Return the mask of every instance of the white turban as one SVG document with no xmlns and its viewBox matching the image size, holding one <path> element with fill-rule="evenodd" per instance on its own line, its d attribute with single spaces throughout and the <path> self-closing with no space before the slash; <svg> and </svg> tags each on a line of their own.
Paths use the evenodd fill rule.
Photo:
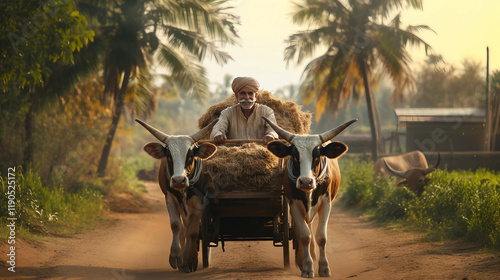
<svg viewBox="0 0 500 280">
<path fill-rule="evenodd" d="M 259 90 L 260 85 L 257 80 L 251 77 L 238 77 L 233 80 L 232 87 L 232 89 L 234 93 L 238 93 L 242 88 L 247 87 L 256 92 Z"/>
</svg>

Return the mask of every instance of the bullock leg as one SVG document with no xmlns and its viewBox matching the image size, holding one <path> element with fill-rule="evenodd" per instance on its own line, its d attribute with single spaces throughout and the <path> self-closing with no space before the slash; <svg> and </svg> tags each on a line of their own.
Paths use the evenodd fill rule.
<svg viewBox="0 0 500 280">
<path fill-rule="evenodd" d="M 299 241 L 298 239 L 299 246 L 299 250 L 302 246 L 302 252 L 298 252 L 297 257 L 300 257 L 300 253 L 304 254 L 300 265 L 300 259 L 295 261 L 299 263 L 299 267 L 301 270 L 301 277 L 309 278 L 313 278 L 314 276 L 313 260 L 311 256 L 310 250 L 311 240 L 312 238 L 311 231 L 305 219 L 305 209 L 301 201 L 295 200 L 290 206 L 291 213 L 295 223 L 298 233 Z"/>
<path fill-rule="evenodd" d="M 331 207 L 331 202 L 329 198 L 328 194 L 321 196 L 322 203 L 319 209 L 318 208 L 318 213 L 319 223 L 316 234 L 316 241 L 318 245 L 320 251 L 319 264 L 319 277 L 329 277 L 331 274 L 328 260 L 326 254 L 327 232 L 327 228 Z"/>
<path fill-rule="evenodd" d="M 180 208 L 176 199 L 171 193 L 167 193 L 166 197 L 166 202 L 169 215 L 170 219 L 170 224 L 173 236 L 170 252 L 169 261 L 170 265 L 175 269 L 181 267 L 182 261 L 180 232 L 182 231 L 183 225 L 180 214 Z"/>
<path fill-rule="evenodd" d="M 187 235 L 186 246 L 183 253 L 183 262 L 182 267 L 183 271 L 188 272 L 193 272 L 197 270 L 198 260 L 198 240 L 201 217 L 203 213 L 202 202 L 200 198 L 196 196 L 191 197 L 187 203 L 188 207 L 188 214 L 186 227 L 187 231 Z"/>
</svg>

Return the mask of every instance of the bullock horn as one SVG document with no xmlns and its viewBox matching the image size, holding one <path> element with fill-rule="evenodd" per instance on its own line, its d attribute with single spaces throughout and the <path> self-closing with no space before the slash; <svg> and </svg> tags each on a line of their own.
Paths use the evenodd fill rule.
<svg viewBox="0 0 500 280">
<path fill-rule="evenodd" d="M 323 144 L 324 143 L 332 139 L 339 134 L 345 129 L 353 123 L 357 121 L 359 119 L 353 119 L 337 127 L 318 135 Z"/>
<path fill-rule="evenodd" d="M 167 140 L 170 136 L 162 132 L 146 123 L 138 119 L 135 119 L 135 121 L 142 125 L 144 127 L 154 136 L 163 143 L 166 143 Z"/>
<path fill-rule="evenodd" d="M 393 174 L 399 177 L 405 178 L 405 172 L 401 171 L 399 171 L 395 170 L 388 165 L 385 159 L 383 159 L 383 161 L 385 165 L 388 170 L 389 171 Z"/>
<path fill-rule="evenodd" d="M 424 175 L 426 175 L 432 172 L 433 171 L 439 166 L 440 162 L 440 154 L 438 151 L 438 158 L 436 164 L 433 166 L 423 170 Z"/>
<path fill-rule="evenodd" d="M 199 131 L 192 135 L 191 136 L 195 142 L 196 142 L 205 136 L 210 130 L 218 121 L 220 119 L 216 118 L 209 124 L 203 128 Z"/>
<path fill-rule="evenodd" d="M 265 116 L 262 116 L 263 119 L 274 129 L 277 134 L 290 143 L 291 143 L 291 141 L 295 136 L 295 135 L 283 129 L 276 124 L 275 124 Z"/>
</svg>

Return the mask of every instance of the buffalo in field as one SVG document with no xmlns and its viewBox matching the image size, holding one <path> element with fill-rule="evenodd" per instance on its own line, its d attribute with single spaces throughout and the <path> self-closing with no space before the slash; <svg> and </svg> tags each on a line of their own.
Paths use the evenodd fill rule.
<svg viewBox="0 0 500 280">
<path fill-rule="evenodd" d="M 377 160 L 374 165 L 375 171 L 375 175 L 379 176 L 383 174 L 395 176 L 401 180 L 396 183 L 396 187 L 401 187 L 402 184 L 407 184 L 408 189 L 419 195 L 423 192 L 425 184 L 428 182 L 427 175 L 433 171 L 439 166 L 440 160 L 440 156 L 439 152 L 437 162 L 433 167 L 429 167 L 424 154 L 419 151 L 413 151 L 401 155 L 384 157 Z"/>
</svg>

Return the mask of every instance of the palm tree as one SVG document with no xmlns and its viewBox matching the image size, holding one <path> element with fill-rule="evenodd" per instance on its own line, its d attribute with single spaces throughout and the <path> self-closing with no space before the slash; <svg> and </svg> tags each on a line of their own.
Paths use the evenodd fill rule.
<svg viewBox="0 0 500 280">
<path fill-rule="evenodd" d="M 219 84 L 220 83 L 217 83 L 217 87 L 213 93 L 210 101 L 215 104 L 216 103 L 220 101 L 225 99 L 227 97 L 232 93 L 231 87 L 233 78 L 233 76 L 229 74 L 225 74 L 223 77 L 223 82 Z"/>
<path fill-rule="evenodd" d="M 401 29 L 401 14 L 396 14 L 388 23 L 384 22 L 399 9 L 406 8 L 422 9 L 422 0 L 305 0 L 300 4 L 296 4 L 292 19 L 295 24 L 308 24 L 311 29 L 290 35 L 287 41 L 288 46 L 285 50 L 285 60 L 289 62 L 296 59 L 299 64 L 305 59 L 312 56 L 319 46 L 326 46 L 326 51 L 307 65 L 304 71 L 301 91 L 305 104 L 316 100 L 316 122 L 320 119 L 327 108 L 330 114 L 336 111 L 341 105 L 342 100 L 348 99 L 352 95 L 356 100 L 361 96 L 359 89 L 364 89 L 369 114 L 372 137 L 372 159 L 377 160 L 379 151 L 384 147 L 379 145 L 381 136 L 378 118 L 378 110 L 370 86 L 370 80 L 374 77 L 376 69 L 380 69 L 391 77 L 395 87 L 393 94 L 396 100 L 402 97 L 404 89 L 412 86 L 412 76 L 408 65 L 411 59 L 406 47 L 424 45 L 427 52 L 431 47 L 415 34 L 419 31 L 431 29 L 427 26 L 409 26 L 405 29 Z"/>
<path fill-rule="evenodd" d="M 112 122 L 107 135 L 97 170 L 98 176 L 104 176 L 114 136 L 122 113 L 128 109 L 135 108 L 151 109 L 150 102 L 154 97 L 147 95 L 151 88 L 141 83 L 150 81 L 146 77 L 151 77 L 149 71 L 156 53 L 156 59 L 163 68 L 167 69 L 170 80 L 175 80 L 179 89 L 200 100 L 206 100 L 209 94 L 205 69 L 199 64 L 208 54 L 221 64 L 225 64 L 231 57 L 225 52 L 219 50 L 217 45 L 235 44 L 238 37 L 235 28 L 240 19 L 226 12 L 229 8 L 224 0 L 168 0 L 162 1 L 142 0 L 99 1 L 89 0 L 80 2 L 80 8 L 96 18 L 102 24 L 95 36 L 107 40 L 108 47 L 103 59 L 103 72 L 105 83 L 104 95 L 111 98 L 113 111 Z M 137 102 L 136 94 L 141 94 L 147 102 Z M 129 82 L 135 79 L 136 85 L 129 91 Z M 134 106 L 126 105 L 128 99 L 134 102 Z M 165 42 L 160 39 L 160 30 Z"/>
</svg>

